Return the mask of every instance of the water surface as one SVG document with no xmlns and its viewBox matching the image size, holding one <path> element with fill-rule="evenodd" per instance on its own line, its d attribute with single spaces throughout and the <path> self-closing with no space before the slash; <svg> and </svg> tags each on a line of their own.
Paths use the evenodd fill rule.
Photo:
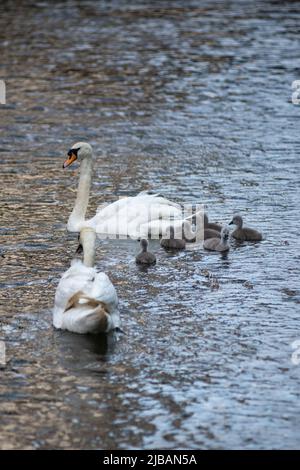
<svg viewBox="0 0 300 470">
<path fill-rule="evenodd" d="M 299 323 L 299 152 L 299 107 L 291 103 L 291 82 L 300 78 L 299 40 L 300 11 L 296 2 L 142 1 L 70 2 L 2 2 L 0 8 L 0 78 L 7 82 L 7 106 L 0 106 L 1 244 L 1 339 L 7 342 L 7 365 L 0 368 L 0 448 L 61 448 L 106 449 L 139 448 L 205 448 L 297 448 L 300 444 L 299 417 L 300 367 L 291 363 L 292 342 L 300 338 Z M 230 253 L 225 257 L 197 250 L 172 255 L 164 252 L 154 240 L 150 248 L 157 253 L 157 265 L 145 272 L 133 263 L 139 245 L 133 241 L 98 241 L 96 266 L 109 274 L 118 291 L 124 335 L 115 338 L 80 336 L 53 330 L 51 309 L 59 277 L 69 266 L 78 242 L 75 234 L 67 234 L 65 224 L 73 205 L 78 177 L 76 170 L 62 171 L 62 162 L 69 147 L 78 140 L 87 140 L 94 146 L 97 160 L 88 215 L 93 215 L 99 203 L 151 188 L 178 202 L 205 202 L 213 221 L 229 222 L 233 213 L 240 210 L 246 222 L 264 232 L 265 240 L 257 244 L 232 244 Z"/>
</svg>

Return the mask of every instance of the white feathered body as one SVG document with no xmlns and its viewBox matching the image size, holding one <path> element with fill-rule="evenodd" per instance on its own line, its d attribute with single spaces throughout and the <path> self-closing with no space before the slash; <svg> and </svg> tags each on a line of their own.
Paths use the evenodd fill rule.
<svg viewBox="0 0 300 470">
<path fill-rule="evenodd" d="M 182 210 L 180 205 L 160 196 L 141 193 L 136 196 L 123 198 L 110 204 L 99 208 L 95 216 L 91 219 L 87 221 L 80 221 L 70 218 L 68 226 L 68 231 L 79 231 L 85 226 L 94 228 L 98 234 L 128 236 L 133 238 L 137 238 L 143 235 L 147 230 L 148 224 L 150 229 L 152 223 L 158 224 L 163 221 L 168 225 L 174 219 L 181 219 L 182 215 Z"/>
<path fill-rule="evenodd" d="M 107 332 L 120 326 L 120 321 L 118 307 L 118 298 L 114 287 L 107 275 L 102 272 L 98 273 L 94 267 L 85 267 L 81 261 L 76 260 L 69 269 L 65 272 L 61 278 L 56 291 L 53 313 L 53 324 L 56 328 L 66 330 L 77 333 L 92 333 Z"/>
</svg>

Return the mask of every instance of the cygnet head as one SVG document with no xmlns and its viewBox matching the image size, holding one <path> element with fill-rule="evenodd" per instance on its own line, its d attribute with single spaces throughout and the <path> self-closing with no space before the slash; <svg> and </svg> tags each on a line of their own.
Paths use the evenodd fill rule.
<svg viewBox="0 0 300 470">
<path fill-rule="evenodd" d="M 230 223 L 228 224 L 230 225 L 234 224 L 235 225 L 239 228 L 242 228 L 243 223 L 243 219 L 242 218 L 239 214 L 235 214 L 232 219 Z"/>
<path fill-rule="evenodd" d="M 221 239 L 223 242 L 227 242 L 229 238 L 229 228 L 226 226 L 222 228 L 221 233 Z"/>
<path fill-rule="evenodd" d="M 145 239 L 141 239 L 140 244 L 140 245 L 142 249 L 142 251 L 147 251 L 148 245 L 148 241 Z"/>
<path fill-rule="evenodd" d="M 67 153 L 68 157 L 63 164 L 63 168 L 66 168 L 71 165 L 77 160 L 79 161 L 83 161 L 84 159 L 91 158 L 93 154 L 91 145 L 85 142 L 76 142 Z"/>
<path fill-rule="evenodd" d="M 204 227 L 207 226 L 208 222 L 208 216 L 206 212 L 204 212 L 203 217 Z"/>
</svg>

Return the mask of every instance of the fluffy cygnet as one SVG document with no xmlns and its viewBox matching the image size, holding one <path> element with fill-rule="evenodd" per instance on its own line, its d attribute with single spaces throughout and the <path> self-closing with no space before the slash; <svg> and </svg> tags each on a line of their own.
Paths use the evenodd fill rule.
<svg viewBox="0 0 300 470">
<path fill-rule="evenodd" d="M 142 239 L 140 242 L 140 247 L 141 245 L 142 250 L 136 257 L 136 263 L 139 264 L 148 265 L 155 264 L 156 262 L 156 256 L 152 253 L 148 251 L 148 242 L 146 239 Z"/>
<path fill-rule="evenodd" d="M 180 238 L 175 238 L 174 226 L 170 226 L 169 229 L 169 238 L 162 238 L 160 243 L 163 248 L 173 250 L 181 250 L 185 249 L 186 243 L 184 239 Z"/>
<path fill-rule="evenodd" d="M 186 220 L 183 224 L 183 237 L 187 243 L 193 243 L 200 240 L 205 240 L 211 238 L 220 238 L 220 232 L 216 230 L 209 228 L 205 228 L 202 224 L 198 224 L 195 229 L 195 231 L 192 230 L 192 226 L 190 222 Z"/>
<path fill-rule="evenodd" d="M 204 240 L 212 238 L 216 238 L 220 239 L 221 235 L 219 231 L 209 228 L 205 228 L 204 231 Z"/>
<path fill-rule="evenodd" d="M 232 235 L 235 239 L 243 241 L 261 241 L 262 239 L 262 234 L 254 229 L 250 228 L 243 227 L 243 220 L 241 216 L 237 214 L 233 216 L 232 221 L 228 224 L 230 225 L 234 224 L 238 227 L 232 232 Z"/>
<path fill-rule="evenodd" d="M 214 223 L 209 222 L 208 216 L 207 213 L 204 213 L 204 228 L 207 229 L 211 229 L 216 231 L 221 233 L 222 227 L 220 224 Z"/>
<path fill-rule="evenodd" d="M 223 227 L 221 233 L 221 239 L 219 238 L 211 238 L 204 241 L 203 246 L 206 249 L 212 251 L 225 252 L 229 250 L 230 249 L 228 240 L 229 238 L 229 230 L 227 227 Z"/>
</svg>

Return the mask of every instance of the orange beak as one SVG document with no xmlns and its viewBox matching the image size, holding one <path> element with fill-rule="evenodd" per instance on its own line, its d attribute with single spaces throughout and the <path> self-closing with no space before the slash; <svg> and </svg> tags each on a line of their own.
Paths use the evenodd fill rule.
<svg viewBox="0 0 300 470">
<path fill-rule="evenodd" d="M 63 164 L 63 167 L 64 169 L 71 165 L 73 162 L 77 160 L 77 155 L 75 153 L 71 152 L 70 151 L 70 156 L 68 153 L 68 157 Z"/>
</svg>

